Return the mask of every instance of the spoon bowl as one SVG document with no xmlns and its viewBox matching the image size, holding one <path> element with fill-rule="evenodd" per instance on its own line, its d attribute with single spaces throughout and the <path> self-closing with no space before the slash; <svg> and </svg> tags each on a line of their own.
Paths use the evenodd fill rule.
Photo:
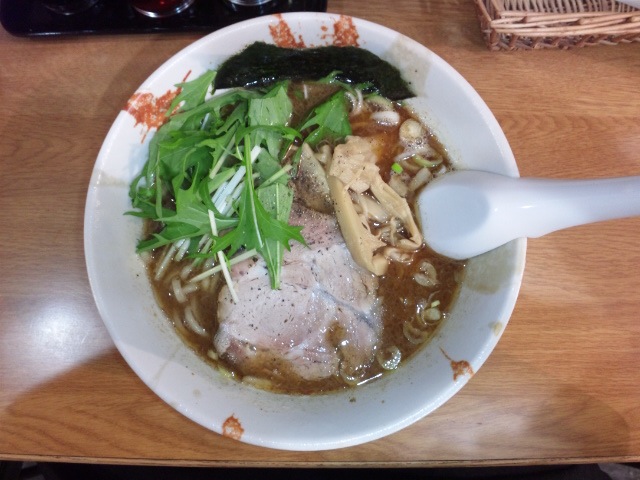
<svg viewBox="0 0 640 480">
<path fill-rule="evenodd" d="M 516 238 L 529 237 L 539 237 L 558 230 L 584 224 L 607 220 L 640 215 L 640 176 L 587 180 L 564 180 L 533 178 L 520 178 L 479 171 L 463 170 L 448 173 L 434 180 L 421 191 L 416 201 L 416 208 L 426 243 L 436 252 L 454 259 L 464 259 L 476 256 L 494 249 Z"/>
</svg>

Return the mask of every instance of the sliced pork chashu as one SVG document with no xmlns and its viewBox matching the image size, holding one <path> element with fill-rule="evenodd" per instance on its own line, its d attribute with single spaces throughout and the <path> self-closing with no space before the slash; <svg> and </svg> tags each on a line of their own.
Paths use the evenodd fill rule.
<svg viewBox="0 0 640 480">
<path fill-rule="evenodd" d="M 243 374 L 253 376 L 294 375 L 303 380 L 316 381 L 339 375 L 357 379 L 359 373 L 374 360 L 375 348 L 378 344 L 382 328 L 376 293 L 378 282 L 376 277 L 353 261 L 333 217 L 294 204 L 290 224 L 304 225 L 303 232 L 309 247 L 295 244 L 290 252 L 285 251 L 280 290 L 271 290 L 265 263 L 260 259 L 250 260 L 234 267 L 232 275 L 240 303 L 234 304 L 226 286 L 220 291 L 218 312 L 219 327 L 214 339 L 216 350 Z"/>
</svg>

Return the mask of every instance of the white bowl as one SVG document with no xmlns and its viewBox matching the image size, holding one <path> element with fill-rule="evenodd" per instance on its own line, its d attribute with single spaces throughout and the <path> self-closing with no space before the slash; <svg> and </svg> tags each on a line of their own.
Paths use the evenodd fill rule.
<svg viewBox="0 0 640 480">
<path fill-rule="evenodd" d="M 187 417 L 209 429 L 254 445 L 291 450 L 320 450 L 351 446 L 386 436 L 424 417 L 453 396 L 478 370 L 494 348 L 513 310 L 523 273 L 526 243 L 520 239 L 495 251 L 469 261 L 466 277 L 450 316 L 432 341 L 395 373 L 355 389 L 317 396 L 296 396 L 268 393 L 223 377 L 182 343 L 154 300 L 141 260 L 134 251 L 141 227 L 140 220 L 122 214 L 129 209 L 128 185 L 145 160 L 147 144 L 153 133 L 124 110 L 118 116 L 102 146 L 90 181 L 85 214 L 85 251 L 89 277 L 97 306 L 114 343 L 133 370 L 157 395 Z M 337 37 L 331 33 L 345 26 L 359 44 L 398 67 L 420 98 L 412 103 L 443 143 L 457 167 L 487 170 L 514 176 L 519 175 L 511 150 L 495 118 L 475 91 L 452 67 L 419 43 L 385 27 L 354 18 L 322 13 L 296 13 L 255 18 L 210 34 L 174 55 L 135 92 L 162 96 L 188 75 L 193 79 L 256 40 L 273 43 L 272 32 L 290 33 L 309 47 L 332 43 Z"/>
</svg>

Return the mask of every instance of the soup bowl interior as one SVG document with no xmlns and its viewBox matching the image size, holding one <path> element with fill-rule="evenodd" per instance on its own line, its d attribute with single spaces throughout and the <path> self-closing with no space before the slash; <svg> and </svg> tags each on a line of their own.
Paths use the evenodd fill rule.
<svg viewBox="0 0 640 480">
<path fill-rule="evenodd" d="M 449 316 L 431 341 L 396 371 L 359 387 L 333 393 L 307 396 L 270 393 L 222 376 L 183 343 L 155 301 L 142 262 L 134 250 L 141 233 L 141 220 L 123 214 L 130 209 L 128 185 L 144 163 L 148 143 L 154 132 L 123 109 L 106 137 L 95 166 L 88 191 L 85 218 L 85 251 L 89 278 L 98 309 L 117 348 L 137 375 L 161 398 L 190 419 L 211 430 L 251 444 L 290 450 L 319 450 L 351 446 L 389 435 L 424 417 L 449 399 L 475 374 L 495 346 L 513 310 L 523 274 L 526 242 L 519 239 L 490 253 L 469 260 L 461 289 Z M 446 62 L 417 42 L 387 28 L 357 19 L 323 13 L 297 13 L 256 18 L 210 34 L 170 58 L 136 91 L 158 99 L 189 75 L 191 79 L 257 40 L 273 43 L 283 31 L 308 46 L 337 43 L 338 36 L 331 34 L 346 26 L 357 43 L 398 67 L 418 96 L 407 104 L 426 122 L 447 150 L 455 168 L 479 169 L 514 176 L 519 174 L 508 143 L 493 115 L 472 87 Z"/>
</svg>

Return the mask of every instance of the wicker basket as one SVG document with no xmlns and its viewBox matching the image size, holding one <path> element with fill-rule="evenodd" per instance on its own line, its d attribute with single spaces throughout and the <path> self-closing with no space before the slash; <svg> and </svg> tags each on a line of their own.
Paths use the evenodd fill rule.
<svg viewBox="0 0 640 480">
<path fill-rule="evenodd" d="M 559 48 L 563 49 L 595 45 L 611 45 L 640 41 L 640 10 L 614 0 L 475 0 L 481 26 L 486 42 L 491 50 L 505 50 Z"/>
</svg>

